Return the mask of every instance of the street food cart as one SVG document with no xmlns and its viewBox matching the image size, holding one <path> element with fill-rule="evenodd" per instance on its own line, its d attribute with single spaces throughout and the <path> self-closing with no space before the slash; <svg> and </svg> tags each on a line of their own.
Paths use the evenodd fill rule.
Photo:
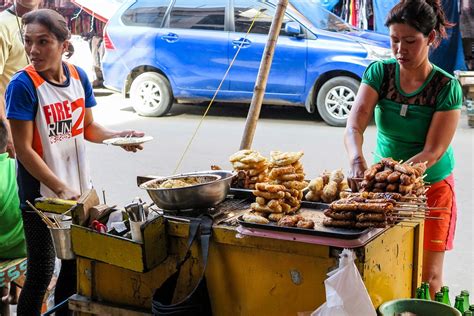
<svg viewBox="0 0 474 316">
<path fill-rule="evenodd" d="M 267 230 L 245 226 L 238 219 L 249 206 L 249 199 L 233 195 L 232 190 L 227 199 L 210 212 L 215 217 L 206 273 L 207 283 L 214 315 L 295 315 L 299 312 L 313 311 L 325 301 L 324 281 L 327 277 L 327 273 L 337 267 L 339 255 L 343 248 L 353 249 L 357 256 L 357 265 L 375 308 L 390 299 L 411 297 L 421 280 L 421 264 L 423 221 L 403 222 L 387 228 L 370 228 L 350 237 L 333 235 L 309 235 Z M 82 314 L 145 315 L 151 313 L 151 301 L 154 291 L 175 269 L 176 262 L 185 252 L 189 226 L 187 214 L 164 215 L 153 221 L 150 227 L 143 227 L 145 241 L 141 244 L 114 236 L 108 236 L 83 227 L 73 226 L 72 231 L 73 246 L 78 264 L 78 292 L 69 301 L 70 309 Z M 201 268 L 201 256 L 197 246 L 193 245 L 191 259 L 184 265 L 182 274 L 192 277 L 180 281 L 177 291 L 185 296 L 196 284 Z M 312 209 L 316 213 L 322 210 Z"/>
</svg>

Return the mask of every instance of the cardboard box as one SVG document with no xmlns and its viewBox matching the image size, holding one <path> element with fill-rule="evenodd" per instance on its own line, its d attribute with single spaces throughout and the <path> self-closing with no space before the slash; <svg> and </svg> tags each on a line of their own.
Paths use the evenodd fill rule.
<svg viewBox="0 0 474 316">
<path fill-rule="evenodd" d="M 74 253 L 78 256 L 89 258 L 138 272 L 145 272 L 155 267 L 167 258 L 167 246 L 165 221 L 163 217 L 159 216 L 149 221 L 142 225 L 141 230 L 143 234 L 143 243 L 136 242 L 130 239 L 109 234 L 101 233 L 87 227 L 72 225 L 71 230 L 72 246 Z"/>
</svg>

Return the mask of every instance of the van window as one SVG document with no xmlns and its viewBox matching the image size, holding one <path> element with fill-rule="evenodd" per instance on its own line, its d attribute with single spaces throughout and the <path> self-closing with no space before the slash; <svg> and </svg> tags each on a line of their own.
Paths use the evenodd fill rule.
<svg viewBox="0 0 474 316">
<path fill-rule="evenodd" d="M 205 30 L 210 30 L 223 31 L 225 27 L 225 8 L 228 1 L 226 0 L 209 0 L 205 1 L 187 0 L 176 0 L 176 1 L 170 15 L 169 24 L 170 28 L 200 29 Z"/>
<path fill-rule="evenodd" d="M 263 34 L 268 34 L 270 29 L 272 20 L 275 13 L 276 9 L 262 3 L 262 1 L 250 0 L 236 0 L 234 6 L 235 32 L 239 32 L 246 33 L 251 25 L 256 15 L 257 16 L 250 33 Z M 285 15 L 280 33 L 280 35 L 288 36 L 285 31 L 284 28 L 285 23 L 294 20 Z"/>
<path fill-rule="evenodd" d="M 122 21 L 125 25 L 138 26 L 145 26 L 158 28 L 161 27 L 165 13 L 169 5 L 170 0 L 146 0 L 144 1 L 137 1 L 123 13 L 122 17 Z"/>
</svg>

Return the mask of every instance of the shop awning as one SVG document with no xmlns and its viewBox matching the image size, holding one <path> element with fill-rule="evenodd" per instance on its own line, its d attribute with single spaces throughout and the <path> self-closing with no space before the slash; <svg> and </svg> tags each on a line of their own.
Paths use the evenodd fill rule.
<svg viewBox="0 0 474 316">
<path fill-rule="evenodd" d="M 71 2 L 85 11 L 96 18 L 104 22 L 107 22 L 121 5 L 125 0 L 103 0 L 99 1 L 95 0 L 72 0 Z"/>
</svg>

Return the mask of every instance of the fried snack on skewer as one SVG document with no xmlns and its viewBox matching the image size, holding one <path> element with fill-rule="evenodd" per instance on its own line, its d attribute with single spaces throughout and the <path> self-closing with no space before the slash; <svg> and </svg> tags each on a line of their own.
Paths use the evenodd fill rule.
<svg viewBox="0 0 474 316">
<path fill-rule="evenodd" d="M 337 191 L 338 185 L 335 181 L 330 181 L 324 188 L 321 197 L 324 202 L 329 203 L 333 201 L 337 198 L 338 190 Z"/>
<path fill-rule="evenodd" d="M 310 229 L 314 228 L 314 222 L 312 220 L 308 219 L 304 219 L 297 222 L 296 227 L 301 228 Z"/>
<path fill-rule="evenodd" d="M 279 220 L 278 225 L 278 226 L 295 227 L 300 220 L 304 220 L 304 218 L 300 215 L 286 215 Z"/>
<path fill-rule="evenodd" d="M 305 196 L 305 199 L 308 201 L 316 202 L 321 201 L 321 193 L 317 193 L 314 191 L 310 190 Z"/>
<path fill-rule="evenodd" d="M 261 224 L 268 224 L 269 222 L 269 220 L 262 216 L 257 215 L 253 213 L 245 213 L 242 217 L 242 218 L 245 222 Z"/>
<path fill-rule="evenodd" d="M 252 192 L 255 196 L 264 198 L 268 200 L 275 199 L 281 199 L 285 197 L 285 193 L 282 191 L 276 192 L 274 193 L 270 192 L 266 192 L 257 190 L 253 190 Z"/>
<path fill-rule="evenodd" d="M 279 221 L 285 216 L 284 213 L 273 213 L 269 214 L 268 218 L 270 221 L 277 222 Z"/>
<path fill-rule="evenodd" d="M 272 165 L 277 166 L 285 166 L 293 164 L 299 161 L 299 159 L 305 154 L 301 151 L 297 152 L 289 152 L 273 151 L 271 152 L 270 153 L 270 161 Z"/>
<path fill-rule="evenodd" d="M 257 183 L 256 185 L 256 189 L 260 191 L 275 193 L 286 190 L 286 187 L 283 185 L 274 184 L 266 183 Z"/>
<path fill-rule="evenodd" d="M 237 181 L 233 181 L 232 186 L 240 188 L 251 189 L 255 188 L 255 184 L 258 182 L 263 182 L 267 180 L 267 173 L 268 163 L 266 158 L 256 151 L 252 150 L 241 150 L 237 152 L 230 156 L 229 160 L 234 168 L 238 173 L 237 177 L 238 179 Z"/>
<path fill-rule="evenodd" d="M 315 179 L 311 180 L 308 186 L 309 190 L 313 191 L 320 192 L 323 190 L 324 186 L 324 179 L 321 177 L 316 177 Z"/>
<path fill-rule="evenodd" d="M 342 169 L 336 169 L 338 170 L 333 170 L 330 174 L 330 176 L 329 181 L 333 181 L 339 184 L 343 181 L 345 177 L 343 171 L 342 173 Z"/>
<path fill-rule="evenodd" d="M 278 210 L 273 209 L 269 207 L 267 206 L 269 205 L 261 205 L 257 203 L 251 203 L 251 208 L 253 211 L 265 213 L 282 213 L 282 209 Z"/>
</svg>

